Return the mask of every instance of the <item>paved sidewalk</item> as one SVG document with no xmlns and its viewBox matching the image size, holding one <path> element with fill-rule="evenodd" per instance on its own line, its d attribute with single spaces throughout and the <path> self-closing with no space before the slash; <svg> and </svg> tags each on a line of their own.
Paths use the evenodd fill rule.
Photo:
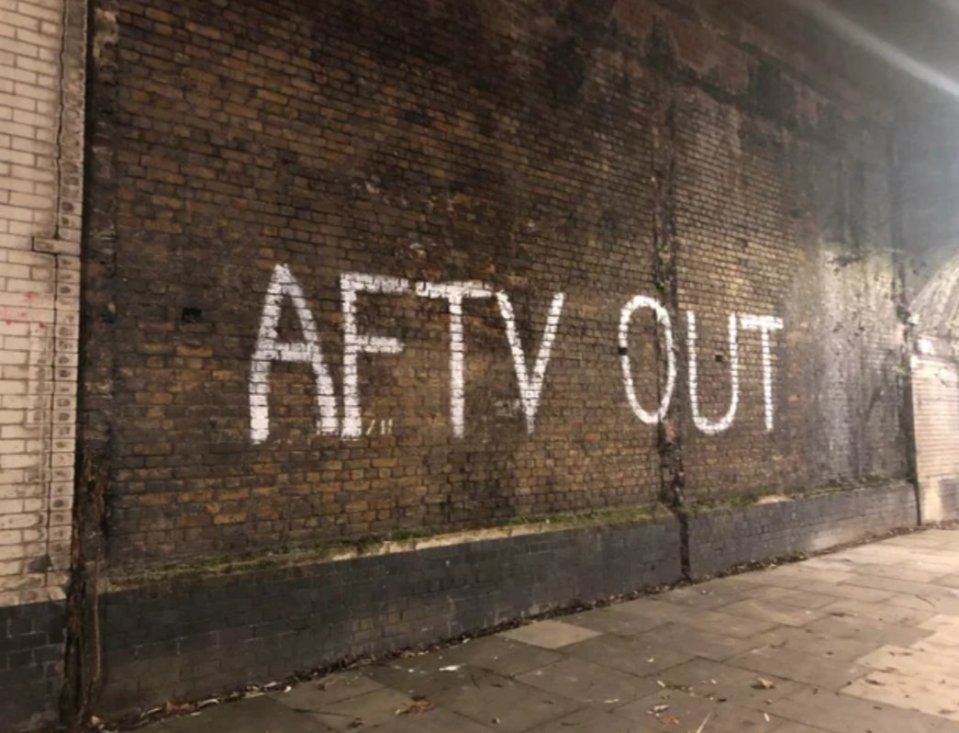
<svg viewBox="0 0 959 733">
<path fill-rule="evenodd" d="M 651 597 L 532 624 L 437 652 L 403 658 L 301 684 L 291 689 L 210 708 L 197 715 L 166 720 L 145 729 L 151 733 L 317 733 L 333 731 L 375 731 L 379 733 L 572 733 L 751 733 L 932 733 L 959 730 L 959 531 L 935 530 L 899 537 L 799 563 L 690 586 Z"/>
</svg>

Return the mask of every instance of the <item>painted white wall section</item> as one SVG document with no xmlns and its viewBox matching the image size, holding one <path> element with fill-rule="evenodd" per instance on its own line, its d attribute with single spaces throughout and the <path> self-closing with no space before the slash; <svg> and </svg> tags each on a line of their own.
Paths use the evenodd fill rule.
<svg viewBox="0 0 959 733">
<path fill-rule="evenodd" d="M 87 17 L 86 3 L 60 0 L 0 0 L 0 607 L 62 599 L 70 565 L 75 476 L 80 302 L 80 264 L 83 192 Z"/>
</svg>

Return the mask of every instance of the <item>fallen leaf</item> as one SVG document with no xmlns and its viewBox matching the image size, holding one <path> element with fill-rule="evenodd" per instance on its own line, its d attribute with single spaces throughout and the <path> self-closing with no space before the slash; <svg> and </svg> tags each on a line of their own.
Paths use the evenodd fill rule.
<svg viewBox="0 0 959 733">
<path fill-rule="evenodd" d="M 650 709 L 650 713 L 655 715 L 664 712 L 668 710 L 670 706 L 666 704 L 657 705 Z"/>
<path fill-rule="evenodd" d="M 759 677 L 753 682 L 752 687 L 756 689 L 766 689 L 766 690 L 775 688 L 775 684 L 771 681 L 761 677 Z"/>
<path fill-rule="evenodd" d="M 187 712 L 193 710 L 194 706 L 189 703 L 174 703 L 168 700 L 163 709 L 166 714 L 173 714 Z"/>
<path fill-rule="evenodd" d="M 397 709 L 394 714 L 397 715 L 420 714 L 425 713 L 433 709 L 434 705 L 430 702 L 426 700 L 417 700 L 402 708 Z"/>
</svg>

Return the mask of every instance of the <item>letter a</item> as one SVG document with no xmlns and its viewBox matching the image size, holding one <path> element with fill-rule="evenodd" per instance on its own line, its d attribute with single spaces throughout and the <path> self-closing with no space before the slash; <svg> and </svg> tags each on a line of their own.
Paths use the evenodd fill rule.
<svg viewBox="0 0 959 733">
<path fill-rule="evenodd" d="M 335 389 L 323 357 L 313 316 L 306 303 L 302 289 L 286 265 L 277 265 L 270 280 L 262 311 L 256 347 L 252 360 L 249 382 L 250 434 L 253 444 L 260 444 L 268 438 L 270 430 L 269 417 L 270 374 L 273 362 L 302 363 L 310 364 L 313 370 L 316 405 L 318 412 L 316 428 L 318 434 L 335 435 L 338 431 L 338 422 Z M 297 342 L 279 342 L 277 331 L 284 298 L 289 298 L 294 305 L 304 340 Z"/>
</svg>

